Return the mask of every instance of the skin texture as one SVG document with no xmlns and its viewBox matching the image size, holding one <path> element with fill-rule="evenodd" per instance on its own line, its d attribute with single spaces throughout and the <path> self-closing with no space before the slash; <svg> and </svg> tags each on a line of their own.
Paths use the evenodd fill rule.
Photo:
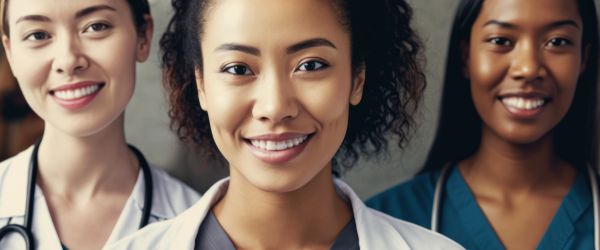
<svg viewBox="0 0 600 250">
<path fill-rule="evenodd" d="M 56 229 L 61 242 L 71 249 L 100 249 L 108 238 L 137 179 L 138 163 L 133 153 L 128 150 L 123 132 L 123 112 L 133 93 L 135 80 L 135 63 L 147 60 L 152 32 L 152 21 L 150 17 L 146 18 L 149 24 L 144 32 L 138 32 L 132 18 L 129 6 L 126 1 L 108 0 L 76 1 L 19 0 L 9 2 L 7 12 L 11 33 L 3 36 L 3 42 L 9 62 L 29 105 L 46 122 L 39 154 L 39 185 L 42 189 Z M 77 109 L 67 109 L 59 105 L 52 96 L 52 89 L 81 81 L 103 82 L 104 86 L 90 103 Z M 97 6 L 101 7 L 78 17 L 77 13 Z M 23 18 L 28 16 L 40 16 L 44 18 Z"/>
<path fill-rule="evenodd" d="M 201 108 L 208 112 L 212 133 L 218 147 L 230 165 L 231 181 L 226 195 L 214 208 L 216 216 L 238 249 L 328 249 L 337 235 L 351 218 L 350 209 L 335 193 L 332 181 L 331 160 L 341 144 L 347 127 L 349 106 L 361 102 L 364 71 L 355 78 L 351 78 L 350 35 L 341 24 L 331 5 L 325 1 L 311 0 L 294 1 L 224 0 L 213 3 L 206 15 L 205 29 L 201 37 L 204 68 L 196 72 Z M 300 154 L 286 161 L 276 163 L 265 161 L 257 155 L 266 155 L 250 148 L 247 138 L 265 135 L 291 134 L 311 135 Z M 291 51 L 292 47 L 312 39 L 321 39 L 326 42 Z M 234 44 L 252 48 L 253 52 L 222 48 L 222 44 Z"/>
<path fill-rule="evenodd" d="M 473 26 L 470 40 L 465 46 L 465 72 L 471 81 L 471 92 L 475 106 L 483 122 L 481 145 L 477 153 L 460 163 L 460 169 L 478 202 L 503 244 L 509 249 L 532 249 L 536 247 L 574 181 L 575 173 L 573 166 L 559 159 L 554 153 L 552 130 L 566 114 L 572 102 L 579 76 L 585 67 L 582 52 L 582 22 L 575 1 L 535 0 L 526 1 L 514 0 L 486 0 Z M 526 95 L 543 96 L 548 101 L 535 116 L 524 117 L 514 114 L 499 98 L 510 95 Z"/>
</svg>

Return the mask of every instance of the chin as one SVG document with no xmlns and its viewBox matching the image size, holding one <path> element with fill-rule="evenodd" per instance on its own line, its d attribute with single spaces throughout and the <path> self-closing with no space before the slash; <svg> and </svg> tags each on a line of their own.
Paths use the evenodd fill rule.
<svg viewBox="0 0 600 250">
<path fill-rule="evenodd" d="M 274 193 L 287 193 L 296 191 L 306 186 L 312 179 L 308 177 L 292 176 L 285 176 L 277 175 L 267 176 L 265 175 L 259 176 L 253 175 L 255 176 L 249 176 L 245 179 L 255 187 L 265 192 Z"/>
</svg>

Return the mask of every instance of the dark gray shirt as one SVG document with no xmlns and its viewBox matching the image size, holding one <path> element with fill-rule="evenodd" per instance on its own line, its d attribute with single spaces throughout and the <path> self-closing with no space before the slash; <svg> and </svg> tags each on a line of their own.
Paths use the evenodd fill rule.
<svg viewBox="0 0 600 250">
<path fill-rule="evenodd" d="M 195 250 L 210 250 L 214 249 L 227 250 L 235 250 L 235 247 L 217 220 L 211 210 L 200 226 L 198 233 L 195 240 Z M 337 237 L 331 248 L 333 250 L 359 250 L 358 237 L 354 218 L 349 222 Z"/>
</svg>

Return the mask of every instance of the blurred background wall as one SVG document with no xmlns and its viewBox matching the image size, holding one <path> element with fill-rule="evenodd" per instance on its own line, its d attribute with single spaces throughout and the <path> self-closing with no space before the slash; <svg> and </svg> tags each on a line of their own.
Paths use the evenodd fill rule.
<svg viewBox="0 0 600 250">
<path fill-rule="evenodd" d="M 415 21 L 413 25 L 418 31 L 426 45 L 426 72 L 428 79 L 428 84 L 422 105 L 417 118 L 418 128 L 414 133 L 408 146 L 403 152 L 392 146 L 387 158 L 360 162 L 343 177 L 362 198 L 366 198 L 412 176 L 422 164 L 432 142 L 437 121 L 437 115 L 450 26 L 458 0 L 409 0 L 414 9 Z M 202 192 L 219 179 L 227 175 L 226 167 L 197 157 L 193 151 L 180 142 L 169 128 L 166 96 L 161 85 L 161 76 L 159 68 L 158 41 L 171 14 L 170 0 L 150 0 L 153 15 L 155 22 L 155 32 L 152 55 L 146 63 L 138 65 L 138 75 L 136 92 L 126 112 L 126 132 L 128 141 L 142 150 L 150 162 L 165 169 L 173 175 L 183 180 L 191 186 Z M 26 109 L 19 105 L 21 113 L 9 115 L 4 111 L 1 117 L 9 117 L 0 121 L 0 158 L 16 153 L 18 148 L 26 147 L 29 143 L 22 143 L 40 135 L 40 122 L 34 115 L 28 114 Z M 20 103 L 19 98 L 12 97 L 18 90 L 4 60 L 0 58 L 0 103 Z M 7 110 L 0 106 L 0 111 Z M 7 96 L 15 99 L 9 101 Z M 595 0 L 597 5 L 600 0 Z"/>
</svg>

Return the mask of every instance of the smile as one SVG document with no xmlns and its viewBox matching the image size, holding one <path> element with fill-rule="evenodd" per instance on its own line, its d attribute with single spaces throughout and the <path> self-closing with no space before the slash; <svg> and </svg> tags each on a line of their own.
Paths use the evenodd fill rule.
<svg viewBox="0 0 600 250">
<path fill-rule="evenodd" d="M 53 97 L 54 101 L 62 107 L 68 110 L 76 110 L 82 108 L 86 106 L 93 101 L 98 94 L 105 85 L 104 83 L 92 82 L 79 82 L 81 83 L 70 84 L 50 90 L 49 94 Z"/>
<path fill-rule="evenodd" d="M 506 97 L 501 99 L 502 103 L 509 108 L 519 109 L 524 110 L 532 110 L 537 109 L 543 106 L 546 102 L 546 100 L 542 98 L 534 98 L 512 97 Z"/>
<path fill-rule="evenodd" d="M 269 151 L 279 151 L 288 149 L 299 145 L 305 141 L 309 137 L 305 135 L 305 136 L 290 139 L 281 141 L 263 140 L 250 140 L 250 143 L 254 146 L 261 149 Z"/>
<path fill-rule="evenodd" d="M 283 164 L 293 159 L 302 153 L 310 140 L 314 134 L 295 134 L 287 133 L 289 134 L 273 135 L 265 135 L 244 139 L 251 152 L 255 157 L 264 162 L 270 164 Z"/>
<path fill-rule="evenodd" d="M 81 88 L 62 90 L 53 91 L 54 96 L 64 100 L 72 100 L 80 98 L 91 95 L 99 91 L 101 87 L 101 84 L 96 84 L 98 85 L 94 85 L 86 86 Z"/>
<path fill-rule="evenodd" d="M 509 113 L 513 118 L 520 119 L 524 119 L 528 120 L 536 117 L 541 114 L 545 106 L 552 100 L 547 97 L 540 94 L 524 94 L 522 95 L 512 95 L 501 97 L 499 99 L 504 107 Z"/>
</svg>

